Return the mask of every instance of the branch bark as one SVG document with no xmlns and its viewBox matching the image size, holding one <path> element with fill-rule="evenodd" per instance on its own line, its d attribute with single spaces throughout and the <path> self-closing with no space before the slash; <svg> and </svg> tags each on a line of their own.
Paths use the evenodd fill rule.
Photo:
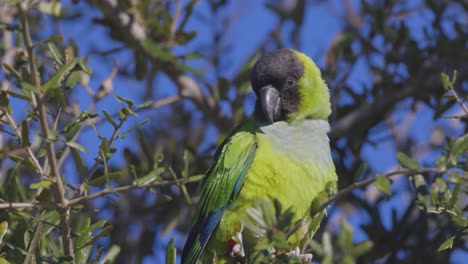
<svg viewBox="0 0 468 264">
<path fill-rule="evenodd" d="M 347 187 L 341 190 L 336 194 L 324 202 L 317 210 L 317 214 L 319 213 L 335 202 L 343 199 L 353 191 L 357 189 L 362 188 L 371 184 L 376 181 L 376 176 L 365 180 L 353 183 Z M 387 178 L 390 178 L 394 176 L 401 175 L 411 175 L 416 173 L 412 170 L 406 169 L 399 169 L 382 175 Z M 436 173 L 443 173 L 445 172 L 436 168 L 422 168 L 421 171 L 423 173 L 427 173 L 431 172 Z"/>
<path fill-rule="evenodd" d="M 166 180 L 154 182 L 138 185 L 134 184 L 122 186 L 115 188 L 106 188 L 93 194 L 80 196 L 76 198 L 72 199 L 68 201 L 68 206 L 70 207 L 89 201 L 108 195 L 114 193 L 120 193 L 138 189 L 142 189 L 158 187 L 166 186 L 176 184 L 183 184 L 196 182 L 202 179 L 197 177 L 190 177 L 186 178 L 171 180 Z M 0 203 L 0 209 L 18 209 L 41 208 L 58 208 L 57 204 L 53 202 L 32 202 L 28 203 Z"/>
<path fill-rule="evenodd" d="M 44 94 L 41 87 L 41 82 L 36 63 L 36 57 L 33 50 L 34 46 L 30 35 L 28 17 L 27 11 L 28 7 L 27 3 L 19 3 L 18 7 L 20 14 L 24 43 L 28 56 L 29 68 L 37 93 L 32 96 L 33 100 L 32 101 L 34 106 L 37 106 L 38 117 L 42 134 L 44 138 L 46 151 L 47 160 L 48 160 L 53 183 L 52 188 L 52 192 L 54 199 L 58 204 L 60 216 L 60 229 L 65 255 L 74 258 L 73 242 L 71 237 L 70 216 L 70 210 L 68 205 L 68 201 L 65 196 L 65 188 L 59 171 L 57 165 L 57 160 L 54 148 L 54 142 L 51 136 L 47 116 L 46 106 L 44 104 Z"/>
</svg>

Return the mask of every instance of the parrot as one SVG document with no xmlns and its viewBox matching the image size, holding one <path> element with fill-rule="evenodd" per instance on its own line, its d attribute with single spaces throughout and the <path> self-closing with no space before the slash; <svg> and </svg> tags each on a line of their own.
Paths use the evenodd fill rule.
<svg viewBox="0 0 468 264">
<path fill-rule="evenodd" d="M 241 247 L 254 241 L 240 241 L 236 238 L 242 237 L 243 221 L 248 216 L 247 210 L 253 206 L 256 199 L 265 199 L 272 202 L 277 201 L 292 214 L 292 222 L 302 221 L 304 228 L 300 228 L 288 238 L 291 249 L 292 256 L 303 257 L 310 262 L 313 254 L 299 254 L 298 247 L 305 248 L 319 227 L 325 212 L 311 213 L 318 201 L 324 201 L 337 191 L 337 176 L 331 153 L 328 135 L 330 128 L 328 121 L 331 111 L 329 89 L 322 77 L 319 69 L 310 57 L 296 50 L 283 48 L 263 55 L 255 62 L 250 73 L 251 86 L 256 96 L 256 100 L 252 117 L 238 125 L 217 149 L 212 165 L 206 172 L 193 224 L 182 252 L 182 264 L 209 263 L 238 263 L 236 256 L 248 252 Z M 259 240 L 261 236 L 248 239 Z"/>
</svg>

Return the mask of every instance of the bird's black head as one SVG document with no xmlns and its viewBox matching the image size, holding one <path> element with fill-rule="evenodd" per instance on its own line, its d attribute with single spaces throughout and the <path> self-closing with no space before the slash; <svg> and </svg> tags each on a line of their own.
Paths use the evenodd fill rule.
<svg viewBox="0 0 468 264">
<path fill-rule="evenodd" d="M 261 57 L 255 64 L 251 72 L 250 80 L 254 91 L 257 97 L 255 109 L 255 116 L 258 120 L 272 123 L 279 121 L 286 120 L 289 116 L 297 111 L 300 103 L 300 95 L 297 83 L 302 76 L 304 71 L 304 66 L 293 51 L 288 49 L 280 49 L 267 54 Z"/>
</svg>

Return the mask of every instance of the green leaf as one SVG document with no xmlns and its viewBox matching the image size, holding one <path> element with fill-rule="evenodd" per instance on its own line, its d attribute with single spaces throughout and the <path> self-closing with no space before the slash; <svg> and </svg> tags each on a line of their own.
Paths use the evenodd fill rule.
<svg viewBox="0 0 468 264">
<path fill-rule="evenodd" d="M 163 48 L 159 47 L 159 45 L 152 41 L 147 39 L 146 39 L 142 41 L 142 46 L 149 51 L 157 58 L 165 62 L 168 62 L 176 59 L 176 58 L 170 49 L 166 48 Z"/>
<path fill-rule="evenodd" d="M 88 153 L 90 152 L 85 148 L 85 147 L 78 143 L 73 141 L 68 141 L 70 142 L 66 142 L 66 143 L 69 147 L 77 149 L 87 154 Z"/>
<path fill-rule="evenodd" d="M 415 187 L 417 194 L 418 198 L 417 205 L 423 209 L 423 210 L 427 210 L 427 209 L 430 204 L 430 196 L 428 187 L 423 175 L 419 174 L 417 174 L 410 176 L 410 177 Z"/>
<path fill-rule="evenodd" d="M 43 189 L 35 198 L 35 200 L 40 201 L 50 201 L 52 197 L 50 190 L 46 189 Z"/>
<path fill-rule="evenodd" d="M 175 247 L 174 246 L 174 238 L 171 238 L 166 249 L 166 255 L 165 264 L 174 264 L 176 263 L 176 259 L 177 251 Z"/>
<path fill-rule="evenodd" d="M 353 244 L 353 229 L 349 223 L 348 224 L 344 218 L 343 218 L 341 222 L 341 230 L 338 235 L 338 244 L 341 248 L 345 250 L 349 250 L 352 248 Z"/>
<path fill-rule="evenodd" d="M 203 179 L 206 176 L 203 174 L 196 174 L 198 175 L 194 175 L 190 176 L 188 181 L 187 182 L 187 183 L 192 182 L 197 182 Z"/>
<path fill-rule="evenodd" d="M 13 92 L 14 91 L 5 91 L 7 95 L 8 93 L 9 95 L 14 97 L 25 101 L 30 102 L 31 100 L 30 96 L 25 94 Z M 0 106 L 4 106 L 3 103 L 0 103 Z M 1 97 L 3 93 L 0 93 L 0 97 Z M 1 98 L 0 100 L 1 102 Z"/>
<path fill-rule="evenodd" d="M 120 120 L 124 120 L 126 118 L 130 115 L 137 116 L 137 114 L 133 111 L 132 111 L 130 107 L 124 106 L 126 107 L 124 107 L 120 110 L 118 114 L 119 114 L 119 116 Z"/>
<path fill-rule="evenodd" d="M 30 189 L 37 189 L 42 188 L 49 189 L 53 182 L 49 179 L 45 179 L 31 184 L 29 186 Z"/>
<path fill-rule="evenodd" d="M 437 169 L 442 170 L 446 170 L 447 168 L 447 162 L 448 160 L 447 155 L 441 155 L 436 161 L 436 165 Z"/>
<path fill-rule="evenodd" d="M 13 67 L 6 63 L 1 62 L 3 63 L 1 63 L 2 65 L 8 72 L 9 73 L 18 80 L 21 80 L 21 76 Z"/>
<path fill-rule="evenodd" d="M 358 169 L 355 173 L 353 177 L 354 181 L 357 181 L 362 175 L 366 170 L 368 165 L 366 164 L 368 163 L 362 163 Z"/>
<path fill-rule="evenodd" d="M 55 45 L 54 43 L 50 42 L 48 44 L 49 49 L 54 57 L 56 63 L 61 66 L 63 65 L 65 61 L 62 55 Z"/>
<path fill-rule="evenodd" d="M 357 244 L 353 246 L 352 253 L 352 255 L 356 258 L 360 256 L 365 254 L 370 251 L 373 246 L 374 245 L 372 241 L 364 241 L 362 242 Z"/>
<path fill-rule="evenodd" d="M 115 97 L 120 101 L 126 102 L 125 103 L 129 106 L 127 107 L 132 107 L 134 105 L 133 101 L 127 98 L 120 96 L 116 95 Z"/>
<path fill-rule="evenodd" d="M 80 70 L 84 71 L 86 73 L 90 74 L 92 73 L 92 69 L 88 66 L 84 64 L 83 60 L 80 59 L 78 62 L 78 66 Z"/>
<path fill-rule="evenodd" d="M 74 69 L 78 62 L 78 58 L 74 58 L 60 68 L 42 87 L 42 90 L 46 92 L 47 91 L 51 89 L 55 89 L 61 87 L 61 82 L 64 81 L 65 77 Z"/>
<path fill-rule="evenodd" d="M 21 82 L 21 86 L 23 91 L 27 91 L 35 93 L 37 92 L 37 90 L 35 86 L 27 82 Z"/>
<path fill-rule="evenodd" d="M 149 107 L 153 102 L 154 101 L 149 100 L 144 102 L 143 103 L 136 106 L 134 107 L 138 109 L 143 108 Z"/>
<path fill-rule="evenodd" d="M 45 39 L 40 41 L 40 43 L 46 44 L 56 42 L 61 42 L 63 40 L 63 36 L 58 34 L 54 35 L 53 35 Z"/>
<path fill-rule="evenodd" d="M 103 113 L 105 117 L 114 128 L 117 128 L 117 125 L 110 114 L 105 110 L 103 110 Z"/>
<path fill-rule="evenodd" d="M 113 228 L 112 226 L 106 226 L 102 231 L 98 233 L 94 236 L 91 236 L 91 239 L 90 239 L 83 245 L 77 248 L 81 249 L 86 247 L 95 243 L 99 238 L 107 236 L 112 232 Z"/>
<path fill-rule="evenodd" d="M 101 220 L 100 220 L 91 225 L 90 225 L 86 228 L 81 231 L 85 232 L 91 232 L 97 229 L 104 227 L 105 223 L 106 225 L 107 220 L 103 219 Z"/>
<path fill-rule="evenodd" d="M 74 88 L 80 80 L 81 79 L 80 72 L 78 71 L 73 71 L 75 72 L 71 72 L 66 79 L 65 86 L 65 87 L 70 88 Z"/>
<path fill-rule="evenodd" d="M 117 245 L 112 245 L 108 252 L 107 253 L 102 259 L 101 263 L 105 264 L 109 264 L 114 263 L 116 259 L 120 253 L 121 250 L 119 246 Z"/>
<path fill-rule="evenodd" d="M 458 226 L 464 228 L 468 226 L 468 219 L 467 219 L 464 217 L 460 215 L 453 215 L 455 216 L 451 216 L 453 222 Z"/>
<path fill-rule="evenodd" d="M 79 117 L 75 120 L 71 122 L 66 126 L 62 129 L 62 133 L 63 132 L 66 134 L 71 133 L 72 137 L 74 136 L 72 132 L 69 130 L 75 129 L 77 129 L 72 127 L 75 126 L 75 125 L 81 123 L 86 120 L 90 120 L 95 117 L 99 115 L 98 113 L 94 112 L 93 112 L 84 111 L 80 113 Z M 67 140 L 69 140 L 72 138 L 68 139 L 67 137 Z"/>
<path fill-rule="evenodd" d="M 442 251 L 446 249 L 452 248 L 455 237 L 456 236 L 452 236 L 440 245 L 437 251 L 438 252 Z"/>
<path fill-rule="evenodd" d="M 180 189 L 182 192 L 187 203 L 187 204 L 191 205 L 192 203 L 191 197 L 190 196 L 184 183 L 177 183 L 177 185 Z M 174 180 L 178 180 L 177 174 L 175 172 L 172 167 L 168 167 L 169 171 L 171 174 Z"/>
<path fill-rule="evenodd" d="M 449 202 L 447 207 L 450 211 L 451 210 L 455 207 L 457 201 L 458 201 L 462 184 L 462 183 L 460 180 L 455 186 L 452 192 L 452 194 Z"/>
<path fill-rule="evenodd" d="M 3 238 L 6 233 L 7 233 L 8 227 L 8 222 L 6 221 L 4 221 L 0 223 L 0 245 L 2 244 Z"/>
<path fill-rule="evenodd" d="M 405 154 L 401 152 L 400 151 L 397 155 L 397 159 L 399 162 L 403 167 L 416 172 L 421 172 L 421 168 L 418 162 L 410 158 Z"/>
<path fill-rule="evenodd" d="M 376 180 L 375 184 L 378 189 L 384 193 L 389 196 L 391 195 L 391 184 L 390 180 L 380 173 L 377 173 L 376 176 Z"/>
<path fill-rule="evenodd" d="M 466 134 L 456 139 L 452 144 L 450 152 L 451 157 L 456 161 L 458 158 L 468 150 L 468 134 Z"/>
<path fill-rule="evenodd" d="M 65 132 L 65 137 L 67 141 L 68 141 L 72 140 L 75 135 L 79 132 L 81 128 L 81 124 L 77 123 L 74 123 L 70 125 L 72 126 L 67 127 L 67 128 Z"/>
<path fill-rule="evenodd" d="M 111 172 L 106 175 L 102 175 L 95 178 L 88 183 L 89 185 L 94 186 L 101 186 L 104 182 L 105 184 L 106 180 L 117 179 L 121 177 L 122 177 L 123 173 L 122 171 L 113 171 L 115 172 Z"/>
<path fill-rule="evenodd" d="M 74 148 L 70 148 L 70 151 L 72 155 L 73 161 L 80 175 L 87 175 L 88 171 L 84 162 L 81 155 L 80 156 L 79 150 Z"/>
<path fill-rule="evenodd" d="M 125 138 L 128 134 L 137 129 L 148 122 L 148 120 L 144 120 L 138 123 L 134 126 L 129 129 L 125 132 L 119 135 L 118 137 L 121 138 Z"/>
<path fill-rule="evenodd" d="M 99 154 L 102 160 L 107 160 L 111 158 L 115 152 L 115 148 L 109 146 L 109 140 L 106 138 L 108 137 L 103 137 L 101 143 L 99 147 Z"/>
<path fill-rule="evenodd" d="M 57 2 L 54 1 L 50 2 L 39 2 L 38 8 L 41 12 L 52 15 L 57 16 L 59 16 L 61 12 L 62 8 L 62 6 L 61 2 Z"/>
<path fill-rule="evenodd" d="M 201 70 L 193 68 L 185 64 L 179 63 L 178 62 L 175 66 L 176 69 L 180 71 L 184 71 L 192 73 L 196 75 L 201 75 L 204 73 Z"/>
<path fill-rule="evenodd" d="M 21 124 L 21 146 L 23 147 L 27 147 L 31 145 L 29 138 L 29 125 L 27 119 L 24 119 Z"/>
<path fill-rule="evenodd" d="M 182 176 L 183 178 L 187 178 L 189 175 L 189 153 L 187 149 L 185 149 L 184 152 L 183 156 L 184 166 L 182 172 Z"/>
<path fill-rule="evenodd" d="M 155 163 L 152 170 L 149 173 L 142 177 L 138 178 L 133 181 L 133 184 L 137 185 L 141 185 L 148 184 L 155 181 L 160 178 L 161 173 L 163 173 L 165 169 L 163 167 L 159 167 L 157 163 Z"/>
<path fill-rule="evenodd" d="M 448 75 L 444 73 L 441 73 L 442 84 L 444 89 L 447 90 L 449 90 L 450 89 L 452 85 L 450 81 L 450 79 Z"/>
</svg>

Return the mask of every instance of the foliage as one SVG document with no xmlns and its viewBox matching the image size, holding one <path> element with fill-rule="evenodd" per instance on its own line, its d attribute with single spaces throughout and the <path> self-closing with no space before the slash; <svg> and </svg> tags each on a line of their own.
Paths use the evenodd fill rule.
<svg viewBox="0 0 468 264">
<path fill-rule="evenodd" d="M 48 1 L 0 1 L 0 58 L 3 70 L 0 79 L 0 263 L 139 263 L 147 256 L 164 254 L 166 263 L 175 263 L 198 199 L 198 187 L 216 146 L 248 113 L 244 107 L 253 103 L 249 83 L 249 71 L 252 63 L 262 52 L 281 47 L 306 49 L 304 38 L 320 26 L 306 23 L 312 9 L 324 6 L 320 1 L 265 1 L 264 10 L 277 19 L 260 44 L 238 59 L 242 65 L 232 77 L 227 72 L 232 47 L 250 41 L 238 36 L 231 38 L 224 32 L 240 19 L 232 14 L 234 1 L 74 1 L 67 3 Z M 319 210 L 329 208 L 321 228 L 304 252 L 312 254 L 319 263 L 448 263 L 459 253 L 467 254 L 468 137 L 466 133 L 468 110 L 464 101 L 467 91 L 466 21 L 461 18 L 468 7 L 461 1 L 424 1 L 416 5 L 402 1 L 345 1 L 337 16 L 340 26 L 332 42 L 325 48 L 323 74 L 331 89 L 333 108 L 331 140 L 341 191 L 320 206 Z M 290 223 L 288 213 L 277 215 L 279 205 L 256 201 L 245 221 L 247 231 L 265 234 L 245 261 L 249 263 L 301 263 L 301 258 L 272 254 L 272 249 L 287 248 L 287 237 L 302 223 Z M 60 28 L 66 23 L 84 25 L 103 34 L 91 49 L 86 49 L 79 33 L 70 36 Z M 366 152 L 370 149 L 384 150 L 385 143 L 396 153 L 379 153 L 380 158 L 396 165 L 391 168 L 380 168 Z M 173 238 L 162 251 L 161 241 L 168 233 Z M 204 43 L 197 42 L 205 27 L 210 29 Z M 432 115 L 422 128 L 415 124 L 428 116 Z M 429 139 L 421 135 L 431 130 Z M 425 19 L 417 18 L 420 13 L 427 15 Z M 425 25 L 418 29 L 417 22 Z"/>
</svg>

